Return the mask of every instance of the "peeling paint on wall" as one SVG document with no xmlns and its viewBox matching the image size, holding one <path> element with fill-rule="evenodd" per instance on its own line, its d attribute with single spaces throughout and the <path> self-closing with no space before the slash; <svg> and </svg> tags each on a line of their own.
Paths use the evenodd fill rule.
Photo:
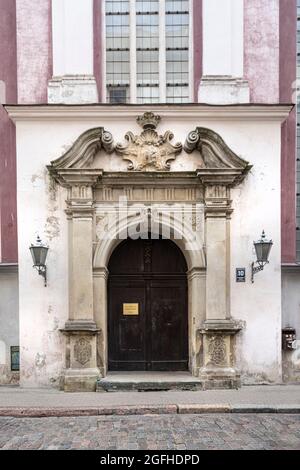
<svg viewBox="0 0 300 470">
<path fill-rule="evenodd" d="M 45 367 L 46 363 L 46 355 L 43 353 L 38 353 L 36 354 L 35 363 L 36 367 L 39 368 Z"/>
<path fill-rule="evenodd" d="M 52 74 L 52 65 L 51 22 L 51 0 L 16 0 L 17 14 L 17 37 L 18 47 L 17 51 L 18 65 L 18 100 L 20 104 L 37 103 L 47 103 L 47 90 L 48 80 Z"/>
<path fill-rule="evenodd" d="M 45 226 L 44 231 L 45 234 L 50 241 L 54 238 L 58 237 L 60 233 L 60 231 L 59 218 L 55 216 L 51 216 L 47 217 Z"/>
<path fill-rule="evenodd" d="M 245 45 L 244 62 L 245 78 L 249 81 L 250 89 L 250 98 L 251 102 L 262 103 L 275 103 L 279 102 L 279 0 L 246 0 L 244 4 L 245 17 L 244 22 L 244 41 Z"/>
</svg>

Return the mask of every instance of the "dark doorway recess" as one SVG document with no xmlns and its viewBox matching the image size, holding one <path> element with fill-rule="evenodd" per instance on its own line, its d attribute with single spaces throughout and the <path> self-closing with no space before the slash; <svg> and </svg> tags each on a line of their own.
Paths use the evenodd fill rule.
<svg viewBox="0 0 300 470">
<path fill-rule="evenodd" d="M 108 338 L 109 342 L 108 361 L 109 370 L 164 371 L 173 371 L 188 370 L 188 322 L 187 299 L 187 264 L 181 251 L 173 241 L 165 239 L 147 240 L 134 240 L 128 239 L 120 243 L 111 256 L 108 267 L 109 272 L 108 291 Z"/>
</svg>

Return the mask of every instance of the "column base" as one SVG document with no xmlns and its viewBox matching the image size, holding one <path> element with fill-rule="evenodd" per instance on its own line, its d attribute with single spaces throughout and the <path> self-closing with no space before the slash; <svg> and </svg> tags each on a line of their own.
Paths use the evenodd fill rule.
<svg viewBox="0 0 300 470">
<path fill-rule="evenodd" d="M 202 382 L 203 386 L 203 390 L 222 389 L 237 389 L 241 387 L 241 380 L 240 375 L 234 368 L 230 368 L 224 367 L 225 368 L 202 367 L 199 372 L 199 377 Z"/>
<path fill-rule="evenodd" d="M 68 320 L 61 332 L 65 335 L 66 341 L 66 368 L 62 375 L 61 389 L 67 392 L 89 392 L 96 391 L 96 382 L 101 376 L 97 360 L 97 339 L 100 332 L 93 320 Z"/>
<path fill-rule="evenodd" d="M 241 78 L 235 78 L 228 76 L 207 76 L 202 78 L 199 86 L 198 97 L 198 102 L 210 104 L 242 104 L 250 102 L 250 90 L 248 81 Z"/>
<path fill-rule="evenodd" d="M 96 80 L 93 76 L 85 75 L 69 75 L 71 76 L 54 77 L 48 81 L 48 104 L 85 104 L 98 103 L 98 92 Z"/>
<path fill-rule="evenodd" d="M 199 371 L 199 377 L 203 384 L 203 389 L 226 389 L 239 388 L 241 384 L 240 374 L 235 367 L 235 335 L 243 328 L 240 324 L 231 319 L 214 319 L 205 321 L 200 331 L 203 338 L 202 354 L 203 352 L 203 365 Z"/>
<path fill-rule="evenodd" d="M 100 376 L 100 372 L 98 368 L 88 368 L 84 369 L 66 369 L 63 375 L 62 385 L 62 389 L 66 392 L 96 392 L 96 387 L 97 381 Z"/>
</svg>

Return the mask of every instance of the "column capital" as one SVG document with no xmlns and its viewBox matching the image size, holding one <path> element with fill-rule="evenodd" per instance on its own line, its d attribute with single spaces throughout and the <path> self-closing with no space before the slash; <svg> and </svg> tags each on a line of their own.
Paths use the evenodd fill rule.
<svg viewBox="0 0 300 470">
<path fill-rule="evenodd" d="M 191 281 L 196 278 L 205 278 L 206 274 L 206 268 L 192 267 L 187 273 L 188 281 Z"/>
<path fill-rule="evenodd" d="M 230 187 L 228 185 L 220 184 L 210 184 L 205 187 L 205 218 L 212 217 L 222 217 L 226 218 L 232 214 L 233 210 L 231 207 L 230 191 Z"/>
<path fill-rule="evenodd" d="M 108 279 L 109 272 L 107 268 L 105 267 L 101 267 L 103 268 L 94 268 L 93 271 L 93 277 L 96 278 L 100 278 L 106 280 Z"/>
</svg>

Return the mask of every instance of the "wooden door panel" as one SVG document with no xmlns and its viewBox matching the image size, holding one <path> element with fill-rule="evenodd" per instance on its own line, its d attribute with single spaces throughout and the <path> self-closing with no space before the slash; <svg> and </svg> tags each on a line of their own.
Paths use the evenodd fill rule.
<svg viewBox="0 0 300 470">
<path fill-rule="evenodd" d="M 109 289 L 109 366 L 111 370 L 145 370 L 146 364 L 145 319 L 145 288 L 143 284 L 135 282 L 131 285 L 116 283 L 111 282 Z M 123 312 L 123 304 L 138 304 L 138 315 L 125 315 Z"/>
<path fill-rule="evenodd" d="M 151 289 L 151 354 L 152 370 L 186 370 L 188 361 L 188 336 L 187 325 L 186 284 L 185 279 L 174 282 L 168 281 L 152 282 Z"/>
<path fill-rule="evenodd" d="M 186 264 L 184 257 L 177 246 L 169 240 L 128 240 L 121 243 L 116 249 L 112 255 L 108 268 L 110 272 L 108 287 L 108 336 L 109 342 L 108 361 L 110 370 L 188 370 L 188 328 Z M 123 304 L 139 304 L 139 315 L 123 315 Z"/>
</svg>

